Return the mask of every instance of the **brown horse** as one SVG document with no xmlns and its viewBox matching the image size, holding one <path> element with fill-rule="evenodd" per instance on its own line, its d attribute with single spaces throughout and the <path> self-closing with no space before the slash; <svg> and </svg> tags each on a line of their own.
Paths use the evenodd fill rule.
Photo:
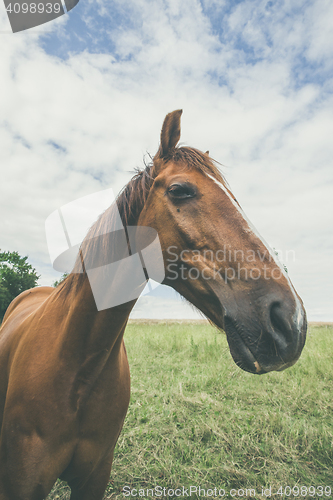
<svg viewBox="0 0 333 500">
<path fill-rule="evenodd" d="M 98 312 L 85 267 L 82 272 L 72 273 L 58 288 L 40 287 L 22 293 L 9 306 L 2 325 L 0 339 L 0 500 L 38 500 L 46 498 L 57 478 L 65 479 L 71 488 L 71 500 L 101 500 L 110 476 L 114 448 L 125 418 L 130 396 L 130 377 L 123 337 L 128 318 L 137 299 Z M 222 176 L 208 154 L 189 147 L 179 147 L 181 110 L 167 115 L 162 128 L 160 148 L 152 163 L 134 177 L 116 200 L 123 226 L 147 226 L 157 231 L 163 254 L 165 273 L 164 283 L 171 286 L 199 309 L 218 327 L 225 330 L 232 355 L 238 365 L 249 372 L 261 374 L 273 370 L 282 370 L 295 363 L 304 347 L 306 331 L 305 310 L 286 274 L 280 268 L 263 242 L 250 225 Z M 92 236 L 108 225 L 111 214 L 108 209 L 92 228 L 84 251 L 87 256 L 97 248 Z M 108 251 L 106 240 L 104 251 Z"/>
</svg>

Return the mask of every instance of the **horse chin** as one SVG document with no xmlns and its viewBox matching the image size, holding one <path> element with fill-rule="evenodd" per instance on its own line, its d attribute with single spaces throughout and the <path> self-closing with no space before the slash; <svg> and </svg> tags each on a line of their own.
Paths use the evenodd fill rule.
<svg viewBox="0 0 333 500">
<path fill-rule="evenodd" d="M 238 332 L 233 322 L 224 321 L 224 330 L 226 334 L 229 347 L 232 357 L 237 366 L 244 370 L 253 374 L 260 375 L 266 373 L 266 372 L 260 364 L 254 355 L 249 348 L 248 348 Z"/>
<path fill-rule="evenodd" d="M 255 374 L 260 375 L 266 373 L 266 372 L 260 365 L 248 347 L 247 347 L 238 334 L 234 334 L 231 336 L 227 334 L 227 339 L 229 346 L 230 352 L 236 365 L 245 371 Z"/>
</svg>

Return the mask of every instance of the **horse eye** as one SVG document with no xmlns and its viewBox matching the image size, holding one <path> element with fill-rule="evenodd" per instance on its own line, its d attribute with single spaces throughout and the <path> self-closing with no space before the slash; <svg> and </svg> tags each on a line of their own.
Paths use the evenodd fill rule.
<svg viewBox="0 0 333 500">
<path fill-rule="evenodd" d="M 168 193 L 171 198 L 177 199 L 181 199 L 192 198 L 196 195 L 196 191 L 194 187 L 188 184 L 183 183 L 185 184 L 172 184 L 168 189 Z"/>
</svg>

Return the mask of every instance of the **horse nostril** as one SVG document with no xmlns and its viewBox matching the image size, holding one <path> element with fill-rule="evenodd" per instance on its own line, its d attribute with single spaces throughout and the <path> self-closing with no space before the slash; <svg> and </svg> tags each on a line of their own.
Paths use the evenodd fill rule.
<svg viewBox="0 0 333 500">
<path fill-rule="evenodd" d="M 282 305 L 278 302 L 274 302 L 271 306 L 270 311 L 270 320 L 272 328 L 274 333 L 273 335 L 275 340 L 280 348 L 285 349 L 293 340 L 292 330 L 291 326 L 283 309 Z"/>
</svg>

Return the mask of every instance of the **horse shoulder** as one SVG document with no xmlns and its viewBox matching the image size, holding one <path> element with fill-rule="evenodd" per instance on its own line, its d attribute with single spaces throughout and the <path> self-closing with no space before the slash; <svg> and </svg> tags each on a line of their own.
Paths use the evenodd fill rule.
<svg viewBox="0 0 333 500">
<path fill-rule="evenodd" d="M 49 287 L 36 287 L 36 288 L 25 291 L 14 299 L 9 306 L 4 317 L 0 330 L 0 414 L 2 414 L 3 406 L 7 391 L 8 380 L 12 359 L 23 337 L 29 330 L 29 316 L 41 306 L 50 295 L 55 288 Z"/>
<path fill-rule="evenodd" d="M 8 319 L 12 316 L 14 312 L 19 313 L 25 312 L 29 314 L 43 303 L 52 293 L 56 289 L 53 287 L 44 286 L 40 287 L 37 287 L 24 291 L 13 300 L 8 307 L 3 319 L 2 327 Z"/>
</svg>

